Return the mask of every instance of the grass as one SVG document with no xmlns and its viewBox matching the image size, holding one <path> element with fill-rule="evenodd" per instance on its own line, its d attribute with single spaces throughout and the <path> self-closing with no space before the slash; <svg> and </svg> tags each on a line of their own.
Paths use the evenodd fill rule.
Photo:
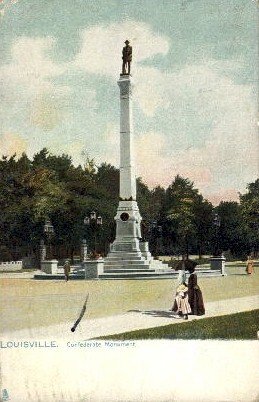
<svg viewBox="0 0 259 402">
<path fill-rule="evenodd" d="M 257 339 L 257 332 L 259 329 L 259 309 L 246 312 L 244 312 L 199 320 L 194 320 L 190 322 L 164 326 L 128 332 L 110 336 L 102 337 L 98 339 L 121 340 L 167 339 L 180 339 L 185 340 L 198 339 L 239 340 L 252 340 Z"/>
<path fill-rule="evenodd" d="M 130 310 L 169 309 L 172 305 L 177 279 L 139 280 L 110 280 L 100 281 L 96 280 L 67 282 L 61 280 L 43 281 L 31 279 L 7 278 L 0 276 L 0 333 L 27 328 L 46 326 L 68 321 L 74 322 L 75 318 L 79 315 L 87 293 L 89 293 L 89 299 L 85 319 L 121 314 Z M 211 301 L 257 295 L 259 286 L 259 269 L 255 268 L 255 274 L 250 276 L 246 275 L 244 267 L 231 267 L 227 269 L 228 277 L 199 278 L 199 284 L 202 290 L 205 304 Z"/>
</svg>

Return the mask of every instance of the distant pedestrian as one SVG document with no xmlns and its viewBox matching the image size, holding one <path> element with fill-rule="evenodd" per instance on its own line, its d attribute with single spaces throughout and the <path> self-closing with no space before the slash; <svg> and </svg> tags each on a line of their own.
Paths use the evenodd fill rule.
<svg viewBox="0 0 259 402">
<path fill-rule="evenodd" d="M 68 260 L 66 260 L 64 266 L 64 270 L 65 280 L 68 281 L 69 279 L 70 269 L 71 271 L 70 261 Z"/>
<path fill-rule="evenodd" d="M 252 256 L 248 256 L 248 258 L 246 264 L 246 273 L 250 275 L 250 274 L 254 273 L 254 262 L 252 258 L 250 257 Z"/>
<path fill-rule="evenodd" d="M 186 284 L 187 283 L 181 283 L 177 288 L 174 303 L 172 309 L 172 311 L 179 315 L 179 316 L 184 318 L 186 320 L 188 319 L 188 315 L 189 313 L 190 315 L 191 311 L 190 305 L 188 301 L 188 288 Z"/>
<path fill-rule="evenodd" d="M 197 283 L 197 276 L 195 273 L 195 267 L 191 267 L 187 270 L 189 270 L 190 274 L 188 281 L 188 299 L 191 309 L 191 314 L 200 316 L 205 314 L 205 310 L 202 293 L 200 288 Z"/>
</svg>

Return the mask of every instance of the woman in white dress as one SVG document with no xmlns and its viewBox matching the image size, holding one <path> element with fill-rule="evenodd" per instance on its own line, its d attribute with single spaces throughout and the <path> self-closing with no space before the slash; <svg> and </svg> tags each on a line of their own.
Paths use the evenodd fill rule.
<svg viewBox="0 0 259 402">
<path fill-rule="evenodd" d="M 176 292 L 174 303 L 172 309 L 172 311 L 179 315 L 179 316 L 184 318 L 186 321 L 188 318 L 188 314 L 192 313 L 191 312 L 191 308 L 188 299 L 188 288 L 186 284 L 187 283 L 183 283 L 179 285 L 178 286 Z"/>
</svg>

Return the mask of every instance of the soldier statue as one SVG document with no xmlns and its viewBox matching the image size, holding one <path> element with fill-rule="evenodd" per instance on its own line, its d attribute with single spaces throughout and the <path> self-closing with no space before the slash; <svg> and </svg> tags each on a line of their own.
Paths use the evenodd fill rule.
<svg viewBox="0 0 259 402">
<path fill-rule="evenodd" d="M 130 66 L 132 59 L 132 48 L 129 44 L 129 42 L 127 39 L 125 42 L 126 46 L 123 47 L 122 54 L 122 58 L 123 62 L 122 67 L 122 75 L 129 75 L 130 73 Z"/>
</svg>

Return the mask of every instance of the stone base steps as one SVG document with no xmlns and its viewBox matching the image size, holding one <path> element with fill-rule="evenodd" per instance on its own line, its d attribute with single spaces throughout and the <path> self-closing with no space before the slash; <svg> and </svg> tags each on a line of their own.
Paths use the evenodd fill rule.
<svg viewBox="0 0 259 402">
<path fill-rule="evenodd" d="M 149 265 L 149 263 L 148 261 L 143 259 L 144 260 L 119 260 L 113 259 L 115 260 L 109 260 L 105 259 L 104 265 L 107 266 L 113 265 L 117 265 L 126 266 L 124 267 L 131 265 L 138 265 L 142 266 Z"/>
<path fill-rule="evenodd" d="M 123 259 L 142 258 L 142 253 L 139 251 L 126 252 L 118 251 L 110 251 L 106 257 L 107 258 L 114 258 Z"/>
<path fill-rule="evenodd" d="M 176 279 L 180 272 L 168 269 L 158 269 L 152 268 L 148 269 L 132 268 L 124 269 L 126 268 L 115 268 L 113 269 L 104 270 L 104 272 L 99 274 L 99 277 L 95 279 L 107 280 L 112 279 L 110 280 L 119 279 L 123 280 L 130 279 Z M 39 280 L 65 280 L 64 273 L 48 274 L 41 272 L 34 275 L 34 279 Z M 202 268 L 196 270 L 198 277 L 218 277 L 222 275 L 220 270 L 200 269 Z M 84 280 L 85 278 L 84 270 L 75 272 L 72 272 L 69 276 L 69 280 Z M 188 279 L 188 273 L 187 276 Z"/>
<path fill-rule="evenodd" d="M 99 279 L 148 279 L 153 278 L 158 279 L 163 277 L 164 278 L 170 278 L 177 277 L 177 273 L 176 275 L 168 272 L 159 272 L 152 270 L 147 270 L 149 271 L 135 272 L 107 272 L 107 271 L 99 275 Z"/>
<path fill-rule="evenodd" d="M 35 274 L 33 278 L 37 280 L 61 280 L 65 281 L 65 277 L 64 274 L 58 274 L 60 273 L 54 274 L 47 274 L 44 273 L 40 274 Z M 69 276 L 69 280 L 83 280 L 85 279 L 84 274 L 70 274 Z"/>
<path fill-rule="evenodd" d="M 157 271 L 153 268 L 154 269 L 142 268 L 123 268 L 115 267 L 111 269 L 104 269 L 104 273 L 131 273 L 148 272 L 153 272 Z"/>
<path fill-rule="evenodd" d="M 121 268 L 121 269 L 104 270 L 104 272 L 99 275 L 99 279 L 150 279 L 148 278 L 160 279 L 162 278 L 167 279 L 178 278 L 179 272 L 174 270 L 166 269 L 158 269 L 138 270 L 140 269 L 134 270 L 130 270 Z M 216 277 L 221 276 L 221 270 L 200 270 L 196 273 L 200 277 Z"/>
<path fill-rule="evenodd" d="M 141 270 L 148 270 L 149 268 L 149 264 L 142 265 L 134 264 L 127 265 L 125 266 L 119 263 L 117 264 L 108 265 L 104 264 L 104 270 L 108 272 L 109 272 L 115 269 L 123 269 L 126 271 L 128 271 L 128 269 L 135 269 L 136 271 Z"/>
<path fill-rule="evenodd" d="M 120 270 L 119 272 L 125 271 L 126 272 L 133 271 L 137 272 L 146 271 L 150 272 L 151 271 L 157 271 L 162 272 L 166 271 L 171 273 L 172 271 L 167 267 L 163 264 L 162 265 L 154 264 L 148 264 L 148 263 L 144 265 L 130 264 L 126 266 L 125 266 L 121 264 L 116 264 L 104 265 L 104 272 L 113 272 L 116 270 Z"/>
</svg>

